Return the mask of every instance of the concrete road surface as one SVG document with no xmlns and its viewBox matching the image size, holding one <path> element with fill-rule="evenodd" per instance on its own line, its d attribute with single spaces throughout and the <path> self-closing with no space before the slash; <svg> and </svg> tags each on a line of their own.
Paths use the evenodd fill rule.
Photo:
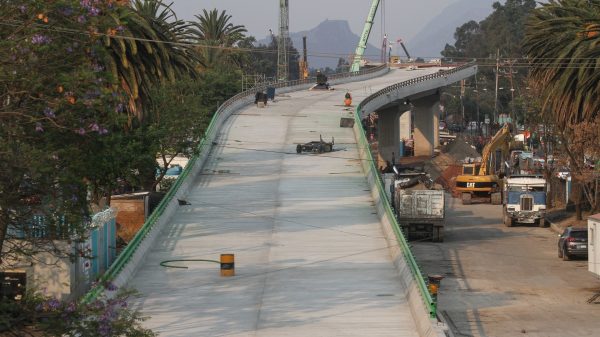
<svg viewBox="0 0 600 337">
<path fill-rule="evenodd" d="M 509 228 L 504 226 L 501 219 L 502 207 L 485 204 L 465 206 L 448 195 L 446 237 L 444 243 L 413 243 L 415 255 L 424 272 L 443 275 L 439 298 L 439 312 L 445 315 L 456 336 L 509 337 L 519 336 L 562 337 L 600 336 L 600 302 L 587 303 L 600 289 L 600 281 L 587 271 L 587 260 L 563 261 L 557 257 L 557 235 L 549 229 L 525 225 Z"/>
<path fill-rule="evenodd" d="M 300 91 L 277 97 L 277 101 L 262 109 L 252 105 L 237 112 L 226 123 L 202 173 L 196 180 L 187 198 L 191 205 L 183 206 L 177 211 L 129 285 L 143 294 L 136 305 L 151 318 L 143 324 L 164 336 L 179 337 L 204 336 L 268 337 L 295 336 L 325 337 L 340 336 L 417 336 L 414 320 L 392 261 L 360 162 L 353 130 L 339 127 L 340 117 L 350 113 L 342 106 L 345 90 L 350 90 L 356 102 L 388 85 L 437 71 L 429 69 L 416 72 L 397 70 L 377 79 L 337 86 L 335 91 Z M 161 261 L 172 259 L 218 259 L 220 253 L 235 253 L 236 277 L 220 278 L 217 264 L 199 262 L 181 262 L 190 269 L 167 269 L 158 265 Z M 318 155 L 296 154 L 296 144 L 320 139 L 320 135 L 329 142 L 335 136 L 335 151 Z"/>
</svg>

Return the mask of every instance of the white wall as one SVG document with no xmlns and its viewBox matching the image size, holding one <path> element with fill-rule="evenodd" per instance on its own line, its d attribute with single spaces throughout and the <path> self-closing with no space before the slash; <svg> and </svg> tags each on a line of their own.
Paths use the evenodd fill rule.
<svg viewBox="0 0 600 337">
<path fill-rule="evenodd" d="M 589 218 L 588 221 L 588 270 L 596 275 L 600 276 L 600 220 L 593 219 Z"/>
</svg>

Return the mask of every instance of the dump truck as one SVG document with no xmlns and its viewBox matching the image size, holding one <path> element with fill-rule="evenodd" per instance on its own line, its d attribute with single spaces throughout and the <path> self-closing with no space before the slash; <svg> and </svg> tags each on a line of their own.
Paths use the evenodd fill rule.
<svg viewBox="0 0 600 337">
<path fill-rule="evenodd" d="M 445 193 L 443 189 L 432 189 L 433 185 L 427 186 L 421 183 L 408 187 L 410 180 L 402 179 L 396 180 L 393 196 L 393 203 L 396 216 L 399 224 L 406 237 L 410 240 L 427 240 L 431 239 L 434 242 L 442 242 L 445 217 Z"/>
</svg>

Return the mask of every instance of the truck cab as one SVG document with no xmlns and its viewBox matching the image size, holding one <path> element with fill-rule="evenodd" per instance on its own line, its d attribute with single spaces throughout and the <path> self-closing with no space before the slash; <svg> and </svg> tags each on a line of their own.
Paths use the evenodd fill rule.
<svg viewBox="0 0 600 337">
<path fill-rule="evenodd" d="M 541 227 L 545 227 L 546 198 L 547 186 L 546 179 L 539 175 L 513 175 L 506 178 L 504 182 L 503 215 L 505 226 L 510 227 L 517 223 L 537 224 Z"/>
</svg>

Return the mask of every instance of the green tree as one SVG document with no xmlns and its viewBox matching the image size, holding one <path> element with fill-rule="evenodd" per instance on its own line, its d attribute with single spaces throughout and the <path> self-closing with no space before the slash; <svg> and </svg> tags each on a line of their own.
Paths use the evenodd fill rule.
<svg viewBox="0 0 600 337">
<path fill-rule="evenodd" d="M 233 47 L 244 39 L 247 31 L 244 26 L 231 23 L 231 15 L 226 14 L 226 11 L 219 12 L 216 8 L 210 11 L 204 9 L 202 15 L 195 15 L 196 21 L 192 22 L 192 27 L 190 30 L 192 37 L 192 41 L 196 42 L 200 44 L 197 48 L 205 67 L 210 68 L 222 64 L 236 64 L 236 54 Z"/>
<path fill-rule="evenodd" d="M 175 157 L 182 156 L 189 158 L 198 152 L 198 145 L 203 136 L 210 119 L 211 109 L 202 101 L 205 95 L 203 91 L 204 81 L 199 81 L 190 78 L 180 80 L 172 84 L 164 84 L 151 90 L 153 98 L 152 103 L 146 107 L 147 113 L 151 115 L 154 122 L 148 127 L 146 132 L 153 138 L 160 164 L 160 172 L 153 184 L 152 190 L 160 183 Z"/>
<path fill-rule="evenodd" d="M 522 47 L 525 29 L 525 22 L 536 5 L 535 0 L 508 0 L 503 4 L 496 1 L 493 5 L 494 12 L 480 22 L 470 21 L 457 28 L 454 36 L 457 41 L 452 45 L 447 44 L 441 54 L 446 58 L 458 61 L 470 61 L 478 58 L 479 70 L 478 79 L 480 115 L 487 114 L 491 117 L 494 113 L 505 114 L 523 120 L 525 106 L 519 103 L 524 101 L 518 97 L 525 95 L 526 89 L 527 68 L 522 66 L 524 54 Z M 476 87 L 472 86 L 465 91 L 465 100 L 467 108 L 465 112 L 467 116 L 471 115 L 470 102 L 477 100 L 473 91 Z M 499 59 L 499 86 L 497 106 L 495 96 L 488 93 L 494 93 L 495 85 L 497 56 Z M 491 101 L 491 111 L 487 111 Z M 457 97 L 459 92 L 453 92 Z"/>
<path fill-rule="evenodd" d="M 84 235 L 87 229 L 83 220 L 89 215 L 87 166 L 81 164 L 96 162 L 105 154 L 108 148 L 101 145 L 110 143 L 115 131 L 122 129 L 125 121 L 119 109 L 126 97 L 115 87 L 116 81 L 103 65 L 109 57 L 95 34 L 70 34 L 71 31 L 86 31 L 92 27 L 96 31 L 105 31 L 113 27 L 100 12 L 109 13 L 113 9 L 103 4 L 85 6 L 74 0 L 63 0 L 54 2 L 26 1 L 21 3 L 3 2 L 0 8 L 0 19 L 4 24 L 0 34 L 0 153 L 3 159 L 0 168 L 5 173 L 0 178 L 0 249 L 3 263 L 9 263 L 24 254 L 32 256 L 39 251 L 54 251 L 70 255 L 54 246 L 54 239 L 77 233 Z M 33 237 L 31 220 L 34 215 L 46 217 L 47 234 L 43 237 Z M 114 174 L 112 169 L 101 170 L 102 180 Z M 22 237 L 30 238 L 23 242 Z"/>
<path fill-rule="evenodd" d="M 495 56 L 498 50 L 503 58 L 519 58 L 524 55 L 521 49 L 525 28 L 525 22 L 531 12 L 536 6 L 535 0 L 507 0 L 504 5 L 497 1 L 493 5 L 494 12 L 485 19 L 480 22 L 470 21 L 457 28 L 454 36 L 456 40 L 454 45 L 447 44 L 442 53 L 443 57 L 469 60 L 475 58 L 486 58 L 491 56 Z"/>
<path fill-rule="evenodd" d="M 246 52 L 241 60 L 241 66 L 243 73 L 258 74 L 263 74 L 268 77 L 275 77 L 277 73 L 278 52 L 278 44 L 276 39 L 274 36 L 268 45 L 259 44 L 257 47 L 253 45 L 256 41 L 254 37 L 249 37 L 240 43 L 240 47 L 246 48 Z M 289 80 L 295 80 L 300 78 L 299 65 L 300 54 L 299 53 L 290 40 L 288 42 L 288 60 Z"/>
<path fill-rule="evenodd" d="M 600 158 L 594 131 L 600 128 L 600 97 L 599 93 L 600 73 L 597 61 L 600 57 L 600 0 L 555 0 L 543 5 L 534 11 L 528 23 L 524 46 L 531 65 L 531 79 L 541 94 L 543 105 L 542 109 L 556 124 L 562 126 L 558 131 L 575 180 L 579 182 L 587 201 L 591 204 L 593 210 L 598 210 L 600 206 L 597 183 L 599 175 L 591 171 L 585 164 L 583 158 L 587 156 L 594 158 Z M 582 216 L 578 206 L 578 217 Z"/>
<path fill-rule="evenodd" d="M 115 10 L 107 15 L 113 22 L 113 27 L 108 30 L 103 39 L 110 56 L 107 65 L 129 96 L 127 110 L 130 114 L 130 126 L 136 117 L 139 123 L 145 119 L 143 105 L 151 99 L 150 92 L 152 86 L 167 82 L 173 82 L 180 76 L 196 76 L 200 60 L 192 45 L 186 44 L 190 41 L 189 24 L 177 18 L 170 5 L 165 5 L 161 0 L 135 0 L 130 4 L 115 6 Z"/>
</svg>

